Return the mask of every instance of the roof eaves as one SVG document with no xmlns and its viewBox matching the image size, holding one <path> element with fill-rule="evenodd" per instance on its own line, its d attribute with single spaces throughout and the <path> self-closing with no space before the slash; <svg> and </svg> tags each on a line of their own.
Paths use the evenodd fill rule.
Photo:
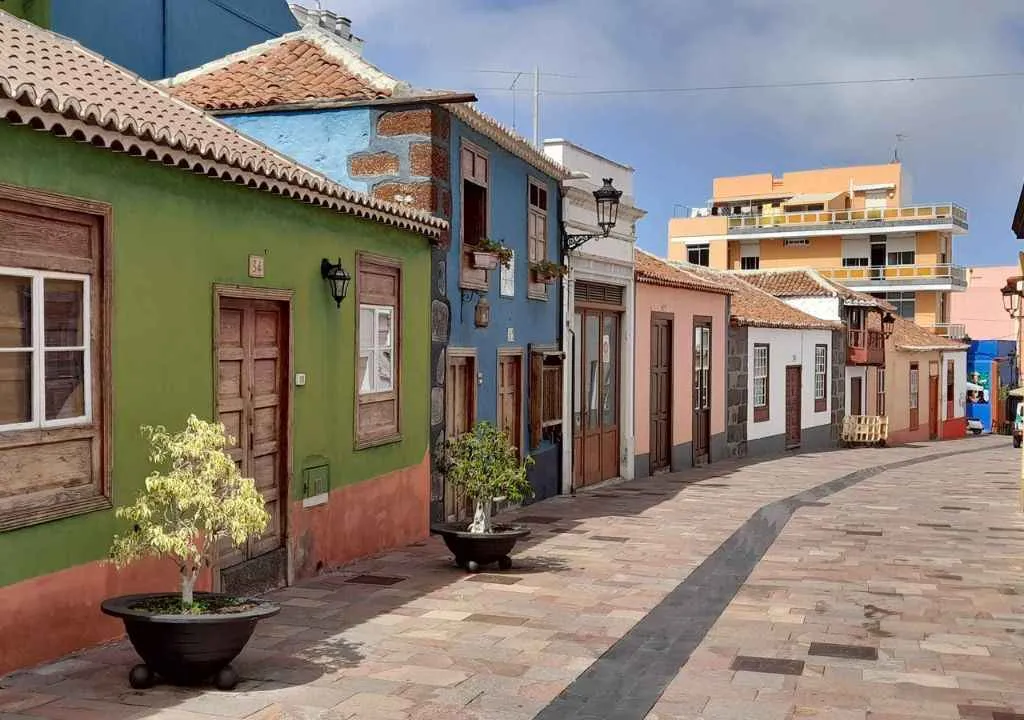
<svg viewBox="0 0 1024 720">
<path fill-rule="evenodd" d="M 470 103 L 455 103 L 446 106 L 450 112 L 469 126 L 501 147 L 541 171 L 560 181 L 570 179 L 570 171 L 546 155 L 543 151 L 536 148 L 524 138 L 495 119 L 483 113 Z"/>
</svg>

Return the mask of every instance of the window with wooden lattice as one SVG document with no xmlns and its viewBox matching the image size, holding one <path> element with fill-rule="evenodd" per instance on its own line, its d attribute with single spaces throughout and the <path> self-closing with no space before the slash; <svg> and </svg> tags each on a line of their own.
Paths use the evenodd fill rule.
<svg viewBox="0 0 1024 720">
<path fill-rule="evenodd" d="M 530 445 L 531 449 L 538 448 L 545 439 L 555 439 L 560 435 L 563 416 L 563 397 L 562 393 L 563 381 L 564 354 L 556 349 L 531 346 L 529 355 L 530 361 L 529 395 L 530 401 L 529 411 Z"/>
</svg>

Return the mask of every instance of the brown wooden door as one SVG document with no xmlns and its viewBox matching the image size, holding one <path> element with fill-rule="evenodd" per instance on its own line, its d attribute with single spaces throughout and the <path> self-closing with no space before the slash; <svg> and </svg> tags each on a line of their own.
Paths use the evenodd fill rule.
<svg viewBox="0 0 1024 720">
<path fill-rule="evenodd" d="M 219 561 L 221 568 L 229 568 L 283 548 L 287 493 L 285 465 L 288 330 L 286 306 L 276 302 L 252 299 L 220 298 L 217 346 L 218 367 L 217 404 L 219 418 L 234 441 L 229 450 L 244 476 L 254 478 L 271 519 L 264 533 L 236 549 L 222 545 Z M 285 579 L 283 562 L 262 562 L 245 572 L 247 587 L 266 587 L 282 584 Z"/>
<path fill-rule="evenodd" d="M 850 414 L 853 416 L 858 416 L 863 414 L 862 402 L 863 388 L 862 378 L 853 376 L 850 380 Z"/>
<path fill-rule="evenodd" d="M 929 379 L 929 435 L 930 439 L 938 439 L 939 435 L 939 376 L 931 376 Z"/>
<path fill-rule="evenodd" d="M 652 472 L 669 468 L 671 464 L 672 414 L 671 410 L 672 392 L 672 338 L 673 320 L 671 316 L 654 313 L 651 322 L 650 420 L 650 468 Z"/>
<path fill-rule="evenodd" d="M 621 314 L 617 312 L 586 309 L 576 313 L 575 379 L 574 448 L 574 478 L 576 487 L 619 476 L 619 354 Z"/>
<path fill-rule="evenodd" d="M 710 462 L 711 353 L 711 326 L 709 321 L 696 320 L 694 324 L 693 343 L 693 391 L 692 460 L 695 467 Z"/>
<path fill-rule="evenodd" d="M 446 438 L 453 439 L 471 430 L 476 419 L 476 358 L 472 356 L 457 356 L 449 354 L 446 381 Z M 446 481 L 444 488 L 444 518 L 450 521 L 464 519 L 470 511 L 470 504 L 464 493 L 460 493 Z"/>
<path fill-rule="evenodd" d="M 517 448 L 522 449 L 522 416 L 521 412 L 522 402 L 522 357 L 518 355 L 508 355 L 499 357 L 498 370 L 498 411 L 497 423 L 500 428 L 505 431 L 511 443 Z"/>
<path fill-rule="evenodd" d="M 802 399 L 801 376 L 802 370 L 800 366 L 786 366 L 785 402 L 785 427 L 786 449 L 798 448 L 801 443 L 801 403 Z"/>
</svg>

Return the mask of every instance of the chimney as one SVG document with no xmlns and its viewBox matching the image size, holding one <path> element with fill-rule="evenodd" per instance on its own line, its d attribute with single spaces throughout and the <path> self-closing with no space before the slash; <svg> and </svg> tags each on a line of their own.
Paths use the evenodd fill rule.
<svg viewBox="0 0 1024 720">
<path fill-rule="evenodd" d="M 336 27 L 335 32 L 341 37 L 347 40 L 352 38 L 351 27 L 351 20 L 346 17 L 338 17 L 336 21 Z"/>
</svg>

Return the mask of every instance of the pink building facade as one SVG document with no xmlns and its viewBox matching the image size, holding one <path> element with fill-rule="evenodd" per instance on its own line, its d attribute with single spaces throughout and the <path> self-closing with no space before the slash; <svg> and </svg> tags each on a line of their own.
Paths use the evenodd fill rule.
<svg viewBox="0 0 1024 720">
<path fill-rule="evenodd" d="M 967 272 L 968 285 L 966 291 L 951 294 L 950 323 L 954 325 L 962 325 L 967 336 L 976 340 L 1017 340 L 1015 323 L 1004 310 L 1002 297 L 1000 291 L 1008 277 L 1019 275 L 1021 270 L 1016 265 L 979 267 L 969 268 Z"/>
</svg>

